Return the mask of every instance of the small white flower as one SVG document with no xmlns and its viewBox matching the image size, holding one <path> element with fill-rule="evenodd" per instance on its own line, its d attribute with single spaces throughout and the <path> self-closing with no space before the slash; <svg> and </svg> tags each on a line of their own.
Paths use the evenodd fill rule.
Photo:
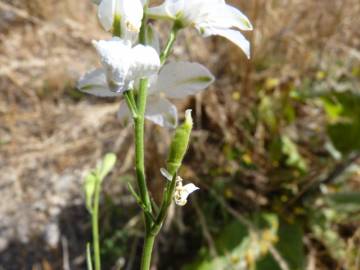
<svg viewBox="0 0 360 270">
<path fill-rule="evenodd" d="M 226 4 L 224 0 L 165 0 L 165 2 L 159 6 L 153 7 L 148 10 L 149 16 L 160 18 L 170 19 L 179 22 L 184 26 L 194 26 L 203 36 L 207 37 L 213 35 L 219 35 L 228 39 L 237 45 L 244 51 L 248 58 L 250 57 L 250 44 L 242 34 L 233 28 L 245 31 L 249 31 L 253 29 L 252 25 L 246 16 L 241 11 L 230 5 Z"/>
<path fill-rule="evenodd" d="M 151 75 L 157 72 L 160 67 L 160 61 L 159 56 L 155 50 L 151 46 L 137 45 L 133 48 L 130 41 L 122 40 L 118 38 L 114 38 L 108 41 L 92 41 L 100 57 L 103 66 L 102 68 L 91 71 L 83 76 L 78 83 L 78 90 L 98 96 L 106 96 L 106 97 L 119 95 L 133 87 L 134 81 Z"/>
<path fill-rule="evenodd" d="M 140 30 L 143 14 L 143 6 L 144 0 L 93 0 L 93 2 L 99 5 L 98 10 L 98 16 L 101 24 L 106 31 L 112 31 L 112 32 L 116 29 L 120 30 L 119 36 L 124 39 L 130 40 L 134 43 L 137 38 L 138 34 Z"/>
<path fill-rule="evenodd" d="M 177 176 L 175 180 L 176 181 L 175 186 L 174 196 L 173 198 L 175 202 L 178 206 L 183 206 L 187 203 L 187 199 L 190 194 L 197 190 L 199 190 L 199 188 L 192 183 L 185 185 L 183 185 L 183 179 L 179 176 Z M 163 168 L 160 170 L 162 174 L 168 181 L 172 181 L 172 177 L 166 169 Z"/>
</svg>

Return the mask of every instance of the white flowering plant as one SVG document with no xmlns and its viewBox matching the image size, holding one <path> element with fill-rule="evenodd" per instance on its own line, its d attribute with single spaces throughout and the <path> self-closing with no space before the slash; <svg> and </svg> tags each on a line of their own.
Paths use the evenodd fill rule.
<svg viewBox="0 0 360 270">
<path fill-rule="evenodd" d="M 195 27 L 203 37 L 218 35 L 226 38 L 243 50 L 246 56 L 250 58 L 250 44 L 239 30 L 249 31 L 253 28 L 247 17 L 240 11 L 223 0 L 166 0 L 160 6 L 151 6 L 148 0 L 92 0 L 98 7 L 98 16 L 101 26 L 113 35 L 112 39 L 92 42 L 101 61 L 102 66 L 85 74 L 78 82 L 78 89 L 85 93 L 101 97 L 123 97 L 118 114 L 119 119 L 132 118 L 134 127 L 137 185 L 138 192 L 129 184 L 129 189 L 144 213 L 145 235 L 140 270 L 149 270 L 154 242 L 161 229 L 172 201 L 179 206 L 185 206 L 190 194 L 200 189 L 191 183 L 183 185 L 183 180 L 178 174 L 188 147 L 193 123 L 190 109 L 185 112 L 185 122 L 178 126 L 178 112 L 176 106 L 171 103 L 170 99 L 180 99 L 199 93 L 214 82 L 214 77 L 206 67 L 198 63 L 168 61 L 179 31 L 188 27 Z M 144 127 L 145 119 L 174 132 L 165 168 L 160 170 L 166 180 L 161 206 L 155 208 L 147 185 L 144 160 Z M 98 217 L 100 185 L 102 180 L 115 164 L 115 156 L 107 155 L 101 166 L 87 177 L 85 183 L 88 210 L 92 216 L 93 234 L 93 244 L 88 246 L 87 255 L 88 269 L 101 270 Z M 161 49 L 158 35 L 149 23 L 149 19 L 154 20 L 168 20 L 173 24 L 165 47 Z"/>
</svg>

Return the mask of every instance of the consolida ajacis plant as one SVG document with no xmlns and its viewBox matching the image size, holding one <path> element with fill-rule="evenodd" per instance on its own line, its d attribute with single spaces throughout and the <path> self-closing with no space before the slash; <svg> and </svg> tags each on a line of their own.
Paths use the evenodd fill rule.
<svg viewBox="0 0 360 270">
<path fill-rule="evenodd" d="M 175 99 L 182 99 L 190 95 L 194 95 L 205 89 L 214 81 L 214 77 L 208 69 L 201 64 L 189 62 L 167 62 L 179 31 L 188 27 L 193 27 L 204 37 L 215 35 L 222 36 L 234 43 L 250 58 L 250 44 L 239 30 L 249 31 L 253 28 L 247 17 L 240 11 L 223 0 L 165 0 L 160 6 L 151 6 L 147 0 L 92 0 L 98 7 L 98 18 L 104 30 L 112 33 L 112 39 L 92 42 L 101 61 L 101 67 L 90 71 L 81 77 L 78 83 L 78 89 L 85 93 L 101 97 L 123 97 L 118 114 L 119 119 L 131 118 L 134 126 L 135 156 L 137 183 L 137 191 L 130 184 L 129 189 L 144 213 L 145 235 L 140 270 L 149 270 L 154 242 L 164 223 L 169 207 L 173 201 L 179 206 L 184 206 L 190 194 L 200 188 L 191 183 L 183 184 L 184 180 L 177 174 L 188 148 L 193 122 L 190 109 L 185 112 L 185 122 L 178 126 L 178 110 L 170 100 Z M 161 206 L 154 208 L 146 180 L 144 158 L 144 126 L 145 118 L 173 132 L 173 137 L 169 150 L 166 167 L 160 170 L 166 181 Z M 109 173 L 116 162 L 116 158 L 112 153 L 104 158 L 103 163 L 86 177 L 85 184 L 87 207 L 92 217 L 93 243 L 87 250 L 88 269 L 101 270 L 98 219 L 100 184 L 104 177 Z M 161 51 L 159 36 L 149 23 L 149 19 L 154 20 L 167 20 L 173 24 L 166 44 Z"/>
</svg>

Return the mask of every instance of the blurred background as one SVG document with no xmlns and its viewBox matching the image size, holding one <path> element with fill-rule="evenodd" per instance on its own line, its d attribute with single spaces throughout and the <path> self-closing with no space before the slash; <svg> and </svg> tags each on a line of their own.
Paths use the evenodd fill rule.
<svg viewBox="0 0 360 270">
<path fill-rule="evenodd" d="M 252 44 L 252 58 L 249 62 L 239 49 L 222 38 L 203 38 L 190 29 L 182 32 L 176 44 L 173 59 L 185 59 L 202 63 L 210 68 L 218 80 L 206 92 L 177 104 L 181 113 L 187 108 L 193 108 L 196 125 L 181 176 L 202 188 L 185 208 L 172 208 L 165 227 L 158 240 L 154 254 L 154 270 L 233 270 L 248 269 L 271 270 L 322 270 L 329 269 L 360 270 L 360 2 L 356 0 L 235 0 L 227 1 L 245 12 L 253 23 L 256 31 L 246 34 Z M 85 244 L 90 238 L 90 221 L 85 208 L 82 184 L 84 175 L 99 162 L 106 152 L 115 152 L 119 159 L 115 171 L 105 180 L 101 206 L 102 252 L 105 269 L 137 269 L 142 244 L 142 223 L 140 210 L 127 190 L 126 183 L 134 181 L 132 131 L 131 124 L 121 123 L 116 117 L 119 100 L 97 98 L 81 94 L 75 89 L 76 81 L 83 72 L 100 65 L 90 40 L 110 37 L 100 28 L 96 15 L 96 7 L 88 0 L 0 0 L 0 270 L 22 270 L 85 269 Z M 159 200 L 164 182 L 158 171 L 165 164 L 170 132 L 147 123 L 147 169 L 149 185 L 155 200 Z M 165 38 L 169 27 L 165 22 L 155 25 Z"/>
</svg>

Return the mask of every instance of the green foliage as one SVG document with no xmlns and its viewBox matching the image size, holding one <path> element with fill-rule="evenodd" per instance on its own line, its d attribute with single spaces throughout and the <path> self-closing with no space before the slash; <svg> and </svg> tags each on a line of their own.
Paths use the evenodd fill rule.
<svg viewBox="0 0 360 270">
<path fill-rule="evenodd" d="M 356 212 L 360 211 L 360 192 L 340 192 L 342 193 L 337 193 L 329 195 L 325 198 L 325 199 L 329 205 L 330 206 L 334 209 L 341 211 L 352 212 Z"/>
<path fill-rule="evenodd" d="M 283 135 L 281 139 L 282 145 L 282 150 L 283 154 L 287 156 L 286 163 L 287 166 L 296 168 L 300 171 L 302 172 L 306 172 L 307 170 L 307 165 L 305 161 L 300 154 L 297 146 L 288 136 L 284 135 Z"/>
<path fill-rule="evenodd" d="M 109 174 L 115 165 L 116 161 L 116 155 L 112 153 L 108 153 L 108 155 L 107 153 L 99 167 L 98 165 L 97 172 L 99 177 L 101 181 Z"/>
<path fill-rule="evenodd" d="M 281 219 L 278 235 L 279 240 L 275 247 L 279 252 L 282 257 L 288 265 L 290 270 L 301 270 L 305 269 L 306 262 L 306 258 L 303 243 L 303 230 L 299 222 L 291 224 Z M 257 265 L 257 270 L 281 270 L 277 261 L 273 257 L 273 256 L 269 254 L 259 261 Z"/>
<path fill-rule="evenodd" d="M 110 153 L 104 156 L 102 163 L 97 166 L 96 170 L 95 170 L 91 172 L 85 177 L 84 184 L 84 188 L 86 199 L 86 206 L 89 212 L 92 212 L 93 206 L 93 201 L 94 195 L 96 191 L 96 187 L 99 181 L 101 183 L 106 176 L 110 173 L 114 166 L 116 162 L 116 155 L 112 153 Z"/>
<path fill-rule="evenodd" d="M 360 150 L 360 96 L 352 92 L 348 91 L 347 92 L 337 93 L 333 93 L 324 97 L 323 100 L 324 107 L 328 117 L 328 133 L 335 147 L 342 153 L 347 154 L 353 151 Z"/>
<path fill-rule="evenodd" d="M 98 180 L 97 176 L 93 173 L 89 173 L 85 178 L 84 185 L 85 194 L 86 198 L 86 207 L 89 212 L 91 212 L 93 207 L 93 198 L 95 191 L 96 183 Z"/>
<path fill-rule="evenodd" d="M 277 238 L 278 222 L 276 215 L 264 214 L 260 214 L 253 218 L 258 224 L 259 229 L 251 228 L 238 221 L 234 221 L 227 225 L 223 229 L 216 239 L 215 245 L 218 255 L 214 258 L 211 256 L 209 251 L 204 247 L 200 253 L 198 260 L 191 264 L 184 267 L 183 270 L 211 270 L 215 269 L 220 270 L 243 269 L 252 269 L 255 265 L 257 259 L 267 254 L 270 245 L 275 242 Z"/>
</svg>

